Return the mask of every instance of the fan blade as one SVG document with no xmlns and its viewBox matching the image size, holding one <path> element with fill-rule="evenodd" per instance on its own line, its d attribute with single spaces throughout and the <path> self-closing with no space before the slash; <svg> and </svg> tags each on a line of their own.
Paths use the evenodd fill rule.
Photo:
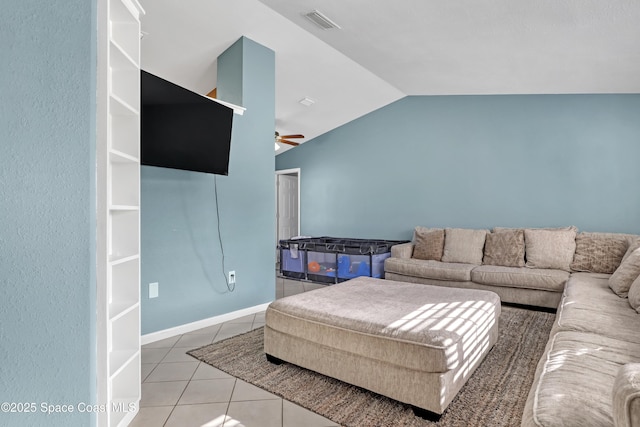
<svg viewBox="0 0 640 427">
<path fill-rule="evenodd" d="M 289 145 L 296 146 L 300 145 L 299 143 L 279 138 L 277 141 L 281 143 L 284 143 Z"/>
<path fill-rule="evenodd" d="M 213 98 L 217 98 L 217 88 L 214 88 L 213 90 L 208 93 L 207 94 L 206 96 Z"/>
<path fill-rule="evenodd" d="M 301 134 L 294 134 L 292 135 L 281 135 L 280 138 L 294 138 L 292 139 L 299 138 L 305 138 L 305 136 Z"/>
</svg>

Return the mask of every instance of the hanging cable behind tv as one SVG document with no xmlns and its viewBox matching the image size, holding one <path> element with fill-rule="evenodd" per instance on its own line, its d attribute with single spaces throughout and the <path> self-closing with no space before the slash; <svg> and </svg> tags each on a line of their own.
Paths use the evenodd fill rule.
<svg viewBox="0 0 640 427">
<path fill-rule="evenodd" d="M 227 277 L 225 273 L 226 270 L 225 265 L 225 257 L 223 244 L 221 235 L 220 220 L 217 184 L 217 177 L 218 176 L 214 175 L 214 183 L 215 203 L 216 207 L 217 229 L 219 242 L 221 253 L 221 272 L 223 276 L 227 289 L 232 293 L 235 289 L 235 283 L 230 284 Z"/>
</svg>

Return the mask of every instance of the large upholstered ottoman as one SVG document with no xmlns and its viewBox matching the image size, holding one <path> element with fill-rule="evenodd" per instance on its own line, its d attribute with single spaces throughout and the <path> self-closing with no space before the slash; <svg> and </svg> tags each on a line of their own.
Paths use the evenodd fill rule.
<svg viewBox="0 0 640 427">
<path fill-rule="evenodd" d="M 343 283 L 274 301 L 267 309 L 264 333 L 264 350 L 271 362 L 285 361 L 372 391 L 414 406 L 418 415 L 437 418 L 445 409 L 497 341 L 500 300 L 496 293 L 487 291 L 441 287 L 360 277 Z"/>
</svg>

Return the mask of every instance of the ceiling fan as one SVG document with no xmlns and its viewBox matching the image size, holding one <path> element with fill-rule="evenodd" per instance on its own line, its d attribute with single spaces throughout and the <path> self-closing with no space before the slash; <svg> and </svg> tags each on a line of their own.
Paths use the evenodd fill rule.
<svg viewBox="0 0 640 427">
<path fill-rule="evenodd" d="M 290 139 L 305 138 L 304 135 L 300 134 L 287 135 L 283 135 L 281 136 L 276 130 L 275 135 L 275 141 L 281 143 L 287 144 L 289 145 L 296 146 L 300 145 L 300 143 L 288 140 Z"/>
</svg>

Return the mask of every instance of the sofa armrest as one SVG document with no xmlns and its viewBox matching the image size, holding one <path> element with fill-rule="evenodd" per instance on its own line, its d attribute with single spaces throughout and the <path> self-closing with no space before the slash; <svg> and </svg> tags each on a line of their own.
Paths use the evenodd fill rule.
<svg viewBox="0 0 640 427">
<path fill-rule="evenodd" d="M 614 426 L 619 427 L 640 427 L 640 363 L 629 363 L 620 368 L 614 382 L 613 393 L 613 412 Z"/>
<path fill-rule="evenodd" d="M 398 258 L 411 258 L 413 251 L 414 243 L 410 242 L 406 243 L 395 245 L 391 247 L 391 257 Z"/>
</svg>

